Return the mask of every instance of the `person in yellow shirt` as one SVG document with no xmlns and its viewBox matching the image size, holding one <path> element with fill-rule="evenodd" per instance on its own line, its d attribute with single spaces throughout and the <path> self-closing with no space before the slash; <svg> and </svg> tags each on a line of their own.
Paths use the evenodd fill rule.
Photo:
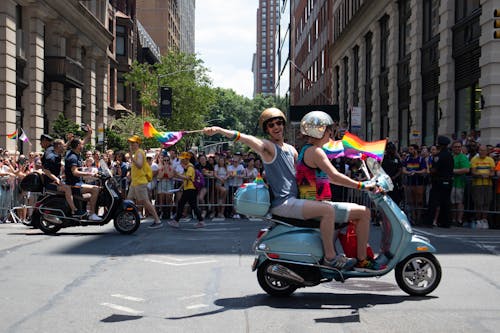
<svg viewBox="0 0 500 333">
<path fill-rule="evenodd" d="M 197 196 L 198 192 L 194 184 L 195 176 L 195 170 L 193 165 L 190 161 L 192 155 L 188 152 L 184 152 L 179 155 L 179 159 L 181 160 L 181 164 L 184 170 L 184 174 L 175 173 L 174 177 L 179 178 L 183 180 L 183 189 L 182 194 L 177 206 L 176 213 L 174 220 L 168 222 L 169 225 L 175 228 L 179 228 L 179 222 L 186 203 L 189 203 L 190 206 L 195 213 L 198 220 L 198 223 L 194 226 L 197 228 L 201 228 L 205 226 L 204 220 L 200 210 L 197 204 Z"/>
<path fill-rule="evenodd" d="M 476 219 L 480 227 L 487 228 L 488 226 L 488 212 L 493 194 L 492 176 L 494 175 L 495 164 L 493 159 L 487 155 L 488 151 L 486 145 L 481 145 L 478 151 L 478 155 L 471 159 L 471 173 L 473 178 L 472 183 L 472 193 L 476 215 Z"/>
<path fill-rule="evenodd" d="M 150 201 L 147 187 L 148 181 L 142 167 L 146 162 L 147 164 L 145 152 L 139 147 L 141 143 L 141 139 L 138 135 L 134 135 L 128 139 L 130 151 L 129 155 L 130 155 L 131 177 L 131 181 L 127 198 L 131 200 L 136 200 L 136 203 L 141 203 L 149 214 L 154 218 L 154 223 L 149 226 L 149 228 L 159 228 L 163 226 L 163 224 L 159 218 L 154 206 Z"/>
</svg>

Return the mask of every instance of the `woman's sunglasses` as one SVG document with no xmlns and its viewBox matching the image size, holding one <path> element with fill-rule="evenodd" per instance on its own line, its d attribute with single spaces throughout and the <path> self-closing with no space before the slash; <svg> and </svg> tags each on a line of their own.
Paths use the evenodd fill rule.
<svg viewBox="0 0 500 333">
<path fill-rule="evenodd" d="M 268 128 L 270 129 L 274 128 L 275 125 L 282 126 L 284 122 L 282 121 L 284 120 L 279 120 L 272 122 L 268 122 L 267 125 Z"/>
</svg>

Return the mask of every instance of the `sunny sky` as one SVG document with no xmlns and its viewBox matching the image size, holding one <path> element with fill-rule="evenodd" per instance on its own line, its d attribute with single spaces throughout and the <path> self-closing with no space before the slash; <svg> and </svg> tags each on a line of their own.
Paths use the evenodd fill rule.
<svg viewBox="0 0 500 333">
<path fill-rule="evenodd" d="M 251 98 L 253 94 L 252 56 L 256 49 L 256 12 L 259 2 L 248 0 L 200 0 L 196 2 L 195 35 L 195 53 L 205 62 L 205 66 L 210 70 L 210 75 L 213 81 L 213 86 L 233 89 L 239 94 Z"/>
</svg>

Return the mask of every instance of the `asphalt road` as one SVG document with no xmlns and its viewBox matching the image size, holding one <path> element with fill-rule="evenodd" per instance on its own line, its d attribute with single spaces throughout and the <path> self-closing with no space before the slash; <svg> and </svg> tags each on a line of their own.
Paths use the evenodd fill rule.
<svg viewBox="0 0 500 333">
<path fill-rule="evenodd" d="M 409 297 L 398 288 L 392 272 L 380 278 L 349 280 L 345 283 L 327 283 L 311 288 L 299 289 L 289 298 L 268 297 L 260 288 L 250 266 L 253 260 L 251 245 L 259 229 L 266 226 L 265 222 L 244 220 L 207 220 L 208 227 L 195 230 L 193 221 L 183 223 L 181 229 L 164 228 L 153 230 L 147 229 L 147 222 L 132 236 L 119 235 L 111 226 L 62 229 L 56 236 L 48 236 L 19 224 L 0 224 L 0 332 L 305 332 L 497 332 L 500 325 L 500 230 L 442 229 L 416 229 L 417 233 L 424 233 L 438 249 L 443 276 L 440 286 L 429 297 Z M 376 244 L 379 228 L 373 227 L 371 245 Z"/>
</svg>

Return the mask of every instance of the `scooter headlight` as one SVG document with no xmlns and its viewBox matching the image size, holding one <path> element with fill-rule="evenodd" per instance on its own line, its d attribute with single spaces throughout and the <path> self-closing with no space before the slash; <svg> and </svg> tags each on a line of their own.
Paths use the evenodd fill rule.
<svg viewBox="0 0 500 333">
<path fill-rule="evenodd" d="M 267 247 L 265 243 L 262 243 L 258 245 L 258 249 L 263 251 L 267 250 Z"/>
</svg>

